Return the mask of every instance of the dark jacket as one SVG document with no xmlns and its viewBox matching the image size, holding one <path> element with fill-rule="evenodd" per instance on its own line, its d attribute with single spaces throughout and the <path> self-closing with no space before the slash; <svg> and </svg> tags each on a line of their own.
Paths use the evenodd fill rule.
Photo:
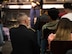
<svg viewBox="0 0 72 54">
<path fill-rule="evenodd" d="M 37 17 L 37 20 L 34 26 L 35 28 L 35 30 L 41 30 L 43 25 L 47 23 L 48 21 L 49 23 L 49 20 L 48 15 L 44 14 L 41 16 Z"/>
<path fill-rule="evenodd" d="M 21 54 L 40 54 L 39 50 L 40 50 L 38 46 L 36 36 L 34 31 L 30 30 L 23 25 L 18 26 L 20 27 L 15 28 L 11 28 L 10 31 L 10 35 L 12 46 L 13 49 L 12 54 L 18 54 L 16 53 Z"/>
<path fill-rule="evenodd" d="M 43 33 L 42 37 L 43 35 L 43 38 L 48 39 L 46 38 L 50 35 L 48 34 L 55 33 L 56 29 L 57 29 L 57 25 L 59 21 L 60 20 L 56 20 L 56 21 L 45 23 L 47 24 L 43 25 L 42 29 Z"/>
</svg>

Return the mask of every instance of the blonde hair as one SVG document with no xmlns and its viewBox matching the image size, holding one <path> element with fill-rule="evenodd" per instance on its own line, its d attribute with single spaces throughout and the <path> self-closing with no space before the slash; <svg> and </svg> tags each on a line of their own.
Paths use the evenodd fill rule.
<svg viewBox="0 0 72 54">
<path fill-rule="evenodd" d="M 71 29 L 72 31 L 70 20 L 66 18 L 62 18 L 64 19 L 60 19 L 60 21 L 59 21 L 56 33 L 56 37 L 55 40 L 71 40 Z"/>
</svg>

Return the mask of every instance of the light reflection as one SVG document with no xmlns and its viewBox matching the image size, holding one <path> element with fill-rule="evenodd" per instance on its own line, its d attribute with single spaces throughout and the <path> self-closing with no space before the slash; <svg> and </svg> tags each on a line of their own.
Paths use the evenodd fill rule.
<svg viewBox="0 0 72 54">
<path fill-rule="evenodd" d="M 9 5 L 7 6 L 11 9 L 31 9 L 31 5 Z M 43 9 L 48 9 L 53 7 L 58 8 L 64 8 L 63 5 L 64 4 L 43 4 Z"/>
</svg>

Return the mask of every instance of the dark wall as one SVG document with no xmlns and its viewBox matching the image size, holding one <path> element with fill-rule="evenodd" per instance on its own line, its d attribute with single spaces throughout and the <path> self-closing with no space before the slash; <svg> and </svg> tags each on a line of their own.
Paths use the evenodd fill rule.
<svg viewBox="0 0 72 54">
<path fill-rule="evenodd" d="M 6 20 L 4 19 L 9 20 L 12 18 L 16 18 L 17 14 L 21 12 L 26 13 L 29 17 L 29 14 L 30 10 L 28 9 L 24 10 L 26 9 L 6 9 L 8 10 L 4 9 L 3 12 L 4 10 L 4 15 L 3 20 Z"/>
<path fill-rule="evenodd" d="M 0 0 L 0 5 L 3 1 L 4 0 Z"/>
</svg>

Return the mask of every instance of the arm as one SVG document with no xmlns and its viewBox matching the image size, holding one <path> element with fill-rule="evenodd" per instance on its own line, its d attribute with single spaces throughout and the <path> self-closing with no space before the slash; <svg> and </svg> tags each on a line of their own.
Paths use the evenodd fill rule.
<svg viewBox="0 0 72 54">
<path fill-rule="evenodd" d="M 31 41 L 32 45 L 33 54 L 40 54 L 40 48 L 37 41 L 37 33 L 31 30 L 30 29 L 31 33 L 31 37 L 32 43 Z"/>
<path fill-rule="evenodd" d="M 40 5 L 40 2 L 37 1 L 36 4 L 39 5 Z"/>
<path fill-rule="evenodd" d="M 48 41 L 50 42 L 54 40 L 56 35 L 56 34 L 51 33 L 48 37 Z"/>
<path fill-rule="evenodd" d="M 48 47 L 50 51 L 50 46 L 51 40 L 52 42 L 55 38 L 56 34 L 51 33 L 48 37 L 47 41 L 48 40 L 49 47 L 48 45 Z"/>
<path fill-rule="evenodd" d="M 30 0 L 32 7 L 37 7 L 35 6 L 39 5 L 41 4 L 37 1 Z"/>
</svg>

